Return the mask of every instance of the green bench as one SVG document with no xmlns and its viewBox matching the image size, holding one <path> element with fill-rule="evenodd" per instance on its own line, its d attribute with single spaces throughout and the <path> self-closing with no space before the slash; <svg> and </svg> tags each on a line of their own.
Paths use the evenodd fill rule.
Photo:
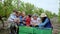
<svg viewBox="0 0 60 34">
<path fill-rule="evenodd" d="M 40 29 L 31 27 L 23 26 L 19 26 L 19 34 L 52 34 L 52 29 Z"/>
</svg>

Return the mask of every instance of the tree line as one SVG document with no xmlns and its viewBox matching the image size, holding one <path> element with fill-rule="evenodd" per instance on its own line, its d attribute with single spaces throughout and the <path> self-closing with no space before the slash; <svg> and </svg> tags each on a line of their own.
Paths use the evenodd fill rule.
<svg viewBox="0 0 60 34">
<path fill-rule="evenodd" d="M 24 3 L 24 2 L 20 1 L 20 3 L 18 4 L 18 1 L 17 0 L 4 0 L 3 4 L 2 2 L 0 2 L 0 16 L 3 16 L 5 17 L 8 18 L 9 16 L 12 13 L 13 9 L 16 9 L 22 12 L 22 11 L 25 11 L 27 16 L 28 14 L 34 14 L 34 13 L 38 14 L 40 17 L 41 13 L 43 13 L 43 12 L 47 14 L 49 18 L 58 17 L 58 19 L 60 21 L 60 9 L 59 9 L 59 12 L 57 16 L 55 13 L 53 13 L 50 11 L 49 10 L 44 10 L 43 8 L 39 8 L 34 6 L 33 4 L 30 4 L 30 3 Z M 19 5 L 19 6 L 18 6 Z"/>
</svg>

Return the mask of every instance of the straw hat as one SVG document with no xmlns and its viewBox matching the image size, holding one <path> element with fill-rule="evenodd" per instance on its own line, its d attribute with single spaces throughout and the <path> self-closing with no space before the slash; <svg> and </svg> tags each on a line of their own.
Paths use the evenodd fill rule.
<svg viewBox="0 0 60 34">
<path fill-rule="evenodd" d="M 44 13 L 41 13 L 40 17 L 46 17 L 48 16 Z"/>
</svg>

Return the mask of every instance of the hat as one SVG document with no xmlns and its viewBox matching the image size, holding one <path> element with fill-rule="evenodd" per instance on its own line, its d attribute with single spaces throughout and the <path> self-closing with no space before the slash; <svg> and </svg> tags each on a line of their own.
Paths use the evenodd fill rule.
<svg viewBox="0 0 60 34">
<path fill-rule="evenodd" d="M 41 13 L 40 17 L 46 17 L 48 16 L 44 13 Z"/>
<path fill-rule="evenodd" d="M 35 16 L 39 17 L 38 16 L 37 14 L 33 14 L 33 18 Z"/>
</svg>

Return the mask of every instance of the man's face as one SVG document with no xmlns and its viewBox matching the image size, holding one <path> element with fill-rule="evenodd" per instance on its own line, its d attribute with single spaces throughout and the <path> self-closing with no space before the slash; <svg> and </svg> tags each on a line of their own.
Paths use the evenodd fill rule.
<svg viewBox="0 0 60 34">
<path fill-rule="evenodd" d="M 17 17 L 21 15 L 17 12 L 15 12 L 15 14 Z"/>
<path fill-rule="evenodd" d="M 22 14 L 23 18 L 25 15 L 23 12 Z"/>
</svg>

